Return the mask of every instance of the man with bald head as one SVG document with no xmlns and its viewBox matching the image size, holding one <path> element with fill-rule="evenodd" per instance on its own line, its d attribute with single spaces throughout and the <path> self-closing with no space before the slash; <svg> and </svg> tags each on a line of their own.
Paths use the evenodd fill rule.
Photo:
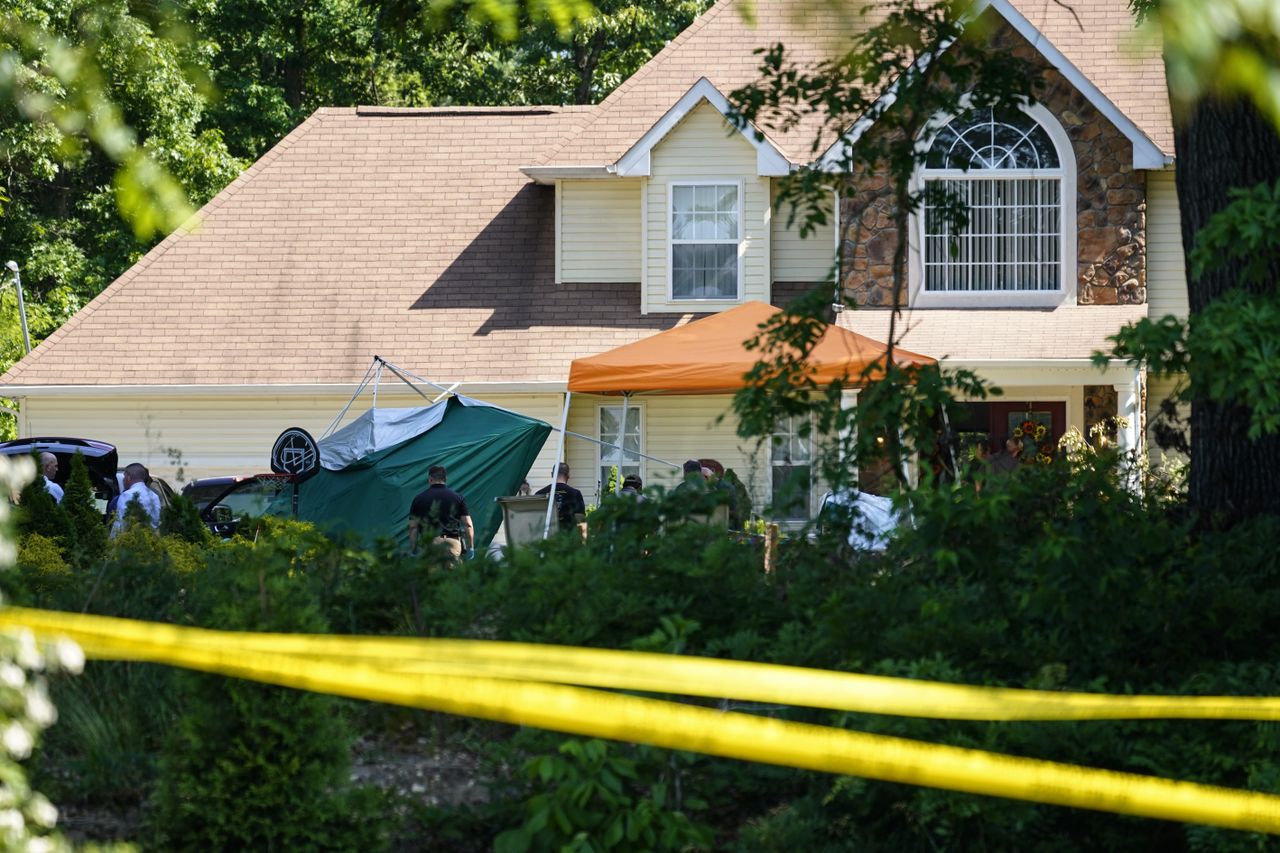
<svg viewBox="0 0 1280 853">
<path fill-rule="evenodd" d="M 49 452 L 41 452 L 40 457 L 40 465 L 42 472 L 46 491 L 54 498 L 55 502 L 60 503 L 64 495 L 64 489 L 54 481 L 59 467 L 56 456 Z"/>
<path fill-rule="evenodd" d="M 124 468 L 123 479 L 124 490 L 118 498 L 116 516 L 112 526 L 111 537 L 115 538 L 124 528 L 125 518 L 129 505 L 135 501 L 140 504 L 150 522 L 152 529 L 157 529 L 160 523 L 161 507 L 159 498 L 147 485 L 150 479 L 149 473 L 144 465 L 134 462 Z"/>
</svg>

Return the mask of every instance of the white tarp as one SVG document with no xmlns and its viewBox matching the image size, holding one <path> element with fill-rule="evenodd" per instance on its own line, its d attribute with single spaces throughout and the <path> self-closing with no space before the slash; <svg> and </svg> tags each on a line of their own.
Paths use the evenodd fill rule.
<svg viewBox="0 0 1280 853">
<path fill-rule="evenodd" d="M 447 399 L 429 406 L 406 408 L 374 408 L 367 410 L 350 423 L 318 442 L 321 467 L 337 472 L 377 451 L 395 446 L 428 431 L 438 425 L 445 415 Z M 465 406 L 489 406 L 487 403 L 458 395 L 457 399 Z"/>
<path fill-rule="evenodd" d="M 848 539 L 850 546 L 864 550 L 884 550 L 891 535 L 901 523 L 901 515 L 894 509 L 892 498 L 869 494 L 856 490 L 825 494 L 822 503 L 822 509 L 831 506 L 852 507 L 854 512 Z"/>
</svg>

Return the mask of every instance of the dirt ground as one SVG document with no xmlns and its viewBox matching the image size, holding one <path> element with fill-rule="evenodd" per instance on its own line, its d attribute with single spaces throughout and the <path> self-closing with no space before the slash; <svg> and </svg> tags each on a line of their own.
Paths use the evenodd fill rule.
<svg viewBox="0 0 1280 853">
<path fill-rule="evenodd" d="M 406 803 L 417 803 L 424 806 L 454 806 L 487 802 L 488 795 L 479 760 L 472 754 L 461 750 L 433 747 L 429 738 L 390 740 L 360 739 L 352 750 L 351 780 L 357 784 L 370 784 L 397 795 Z M 111 808 L 59 803 L 58 826 L 68 839 L 78 843 L 135 840 L 140 833 L 143 814 L 140 808 Z"/>
</svg>

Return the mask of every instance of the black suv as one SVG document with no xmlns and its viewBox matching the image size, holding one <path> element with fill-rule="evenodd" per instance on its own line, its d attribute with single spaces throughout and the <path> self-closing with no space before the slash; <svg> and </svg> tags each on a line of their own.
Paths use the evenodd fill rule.
<svg viewBox="0 0 1280 853">
<path fill-rule="evenodd" d="M 72 457 L 78 452 L 83 455 L 96 498 L 104 510 L 110 498 L 119 494 L 120 490 L 116 475 L 118 464 L 118 455 L 116 447 L 105 442 L 87 439 L 60 437 L 42 437 L 17 439 L 0 443 L 0 456 L 18 456 L 46 452 L 52 453 L 58 459 L 58 470 L 53 481 L 65 488 L 71 472 Z"/>
</svg>

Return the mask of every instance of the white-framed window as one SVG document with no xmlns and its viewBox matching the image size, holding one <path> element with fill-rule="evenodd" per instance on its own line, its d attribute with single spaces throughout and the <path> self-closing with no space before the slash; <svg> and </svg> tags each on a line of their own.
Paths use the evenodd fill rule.
<svg viewBox="0 0 1280 853">
<path fill-rule="evenodd" d="M 777 519 L 791 521 L 808 520 L 811 515 L 811 500 L 813 481 L 811 436 L 803 434 L 802 427 L 808 422 L 804 416 L 787 416 L 775 424 L 771 435 L 769 461 L 772 512 Z"/>
<path fill-rule="evenodd" d="M 643 477 L 643 459 L 638 455 L 643 452 L 642 408 L 634 403 L 627 406 L 625 430 L 623 423 L 623 405 L 603 405 L 599 407 L 597 422 L 599 440 L 613 446 L 599 445 L 598 476 L 598 491 L 603 494 L 608 485 L 612 467 L 617 466 L 619 482 L 629 474 L 635 474 Z"/>
<path fill-rule="evenodd" d="M 738 301 L 741 293 L 742 187 L 740 182 L 710 181 L 705 183 L 677 182 L 670 186 L 670 288 L 672 300 L 701 300 Z"/>
<path fill-rule="evenodd" d="M 986 108 L 964 111 L 941 127 L 931 141 L 920 176 L 925 198 L 917 217 L 919 241 L 919 304 L 949 304 L 968 299 L 1001 301 L 1011 304 L 1060 301 L 1065 293 L 1074 290 L 1075 173 L 1069 139 L 1044 108 Z M 944 197 L 963 204 L 968 220 L 966 226 L 956 229 L 944 214 Z"/>
</svg>

